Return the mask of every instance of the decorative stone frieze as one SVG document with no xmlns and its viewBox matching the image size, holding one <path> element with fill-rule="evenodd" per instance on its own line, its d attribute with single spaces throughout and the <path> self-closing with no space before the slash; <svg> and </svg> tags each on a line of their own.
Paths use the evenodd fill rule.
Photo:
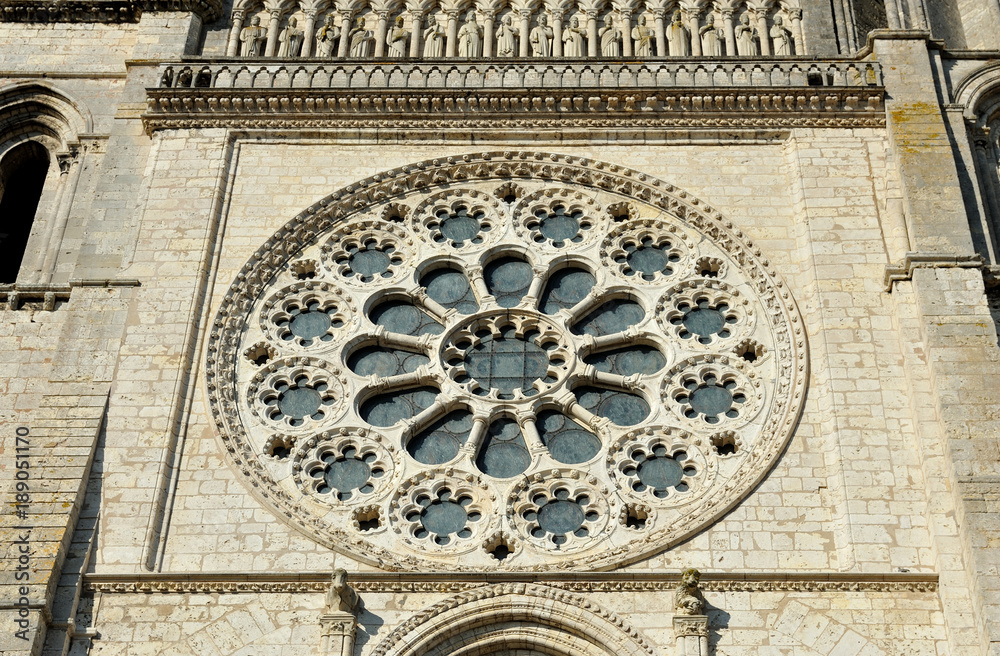
<svg viewBox="0 0 1000 656">
<path fill-rule="evenodd" d="M 54 2 L 50 0 L 0 0 L 0 22 L 45 23 L 137 23 L 143 12 L 192 12 L 198 14 L 207 23 L 215 20 L 222 14 L 222 2 L 217 0 L 75 0 Z"/>
<path fill-rule="evenodd" d="M 315 541 L 388 569 L 475 571 L 610 567 L 640 559 L 700 531 L 750 492 L 777 460 L 798 418 L 806 380 L 805 338 L 797 310 L 767 261 L 731 223 L 696 199 L 648 176 L 612 165 L 553 154 L 505 152 L 430 161 L 379 174 L 329 197 L 287 224 L 251 259 L 224 298 L 208 347 L 208 390 L 218 432 L 251 491 Z M 668 307 L 661 281 L 678 286 L 679 305 Z M 539 235 L 552 243 L 538 249 Z"/>
<path fill-rule="evenodd" d="M 581 127 L 701 127 L 884 126 L 881 67 L 875 62 L 847 61 L 777 62 L 772 61 L 710 62 L 594 62 L 586 65 L 562 62 L 521 64 L 503 63 L 250 65 L 204 62 L 163 64 L 160 87 L 147 90 L 147 110 L 142 117 L 147 130 L 210 126 L 308 128 L 329 126 L 398 127 L 510 128 L 536 126 Z"/>
</svg>

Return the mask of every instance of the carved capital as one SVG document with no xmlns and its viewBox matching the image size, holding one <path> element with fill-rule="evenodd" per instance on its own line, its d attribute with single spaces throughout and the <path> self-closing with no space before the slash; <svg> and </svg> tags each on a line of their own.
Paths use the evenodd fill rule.
<svg viewBox="0 0 1000 656">
<path fill-rule="evenodd" d="M 238 21 L 244 21 L 246 13 L 244 9 L 234 9 L 231 14 L 231 20 L 235 22 Z"/>
<path fill-rule="evenodd" d="M 708 628 L 708 617 L 703 615 L 695 615 L 691 616 L 675 616 L 673 619 L 673 625 L 674 633 L 676 638 L 685 637 L 708 637 L 709 633 Z"/>
<path fill-rule="evenodd" d="M 803 14 L 803 10 L 799 8 L 791 8 L 786 10 L 786 12 L 790 20 L 801 20 Z"/>
</svg>

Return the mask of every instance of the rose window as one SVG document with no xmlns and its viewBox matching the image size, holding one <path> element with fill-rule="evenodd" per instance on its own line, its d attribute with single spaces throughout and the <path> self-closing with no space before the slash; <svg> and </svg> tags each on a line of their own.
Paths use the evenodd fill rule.
<svg viewBox="0 0 1000 656">
<path fill-rule="evenodd" d="M 508 162 L 516 153 L 466 157 L 445 175 L 442 160 L 378 176 L 314 206 L 281 234 L 289 260 L 279 266 L 271 256 L 252 259 L 221 309 L 209 355 L 209 391 L 220 432 L 250 483 L 269 504 L 317 540 L 379 566 L 435 569 L 544 568 L 621 563 L 655 553 L 699 530 L 752 490 L 775 462 L 795 425 L 804 386 L 804 343 L 797 314 L 766 262 L 719 216 L 669 193 L 663 184 L 618 168 L 604 170 L 601 189 L 590 187 L 582 173 L 547 179 L 552 163 Z"/>
</svg>

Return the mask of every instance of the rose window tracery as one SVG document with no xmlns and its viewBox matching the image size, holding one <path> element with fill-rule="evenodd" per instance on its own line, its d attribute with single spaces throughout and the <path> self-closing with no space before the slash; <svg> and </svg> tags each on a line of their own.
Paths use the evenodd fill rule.
<svg viewBox="0 0 1000 656">
<path fill-rule="evenodd" d="M 353 186 L 297 219 L 280 238 L 293 245 L 286 266 L 275 266 L 273 258 L 254 258 L 222 309 L 209 354 L 209 391 L 224 441 L 259 495 L 318 540 L 385 567 L 544 569 L 588 562 L 605 567 L 652 553 L 692 534 L 751 491 L 782 450 L 802 404 L 804 345 L 797 314 L 764 260 L 744 245 L 737 230 L 701 205 L 692 205 L 657 181 L 615 167 L 602 173 L 611 186 L 598 190 L 587 184 L 583 165 L 554 185 L 545 173 L 558 155 L 537 166 L 507 153 L 468 159 L 453 179 L 440 160 L 413 168 L 411 184 L 402 169 Z"/>
</svg>

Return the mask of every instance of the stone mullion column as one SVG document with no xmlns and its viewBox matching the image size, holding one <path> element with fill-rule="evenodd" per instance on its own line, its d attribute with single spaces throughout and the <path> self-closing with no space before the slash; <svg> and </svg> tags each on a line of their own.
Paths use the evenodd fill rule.
<svg viewBox="0 0 1000 656">
<path fill-rule="evenodd" d="M 984 210 L 986 215 L 982 223 L 985 232 L 987 231 L 988 242 L 987 246 L 991 257 L 991 263 L 998 264 L 997 250 L 1000 246 L 997 242 L 996 230 L 994 226 L 1000 224 L 1000 186 L 997 179 L 999 174 L 997 154 L 993 146 L 990 142 L 990 135 L 988 131 L 981 131 L 972 137 L 975 152 L 976 168 L 979 173 L 980 187 Z"/>
<path fill-rule="evenodd" d="M 275 54 L 279 30 L 280 26 L 281 14 L 279 10 L 273 10 L 270 15 L 270 19 L 264 57 L 273 57 Z"/>
<path fill-rule="evenodd" d="M 494 32 L 495 14 L 492 10 L 483 12 L 484 24 L 483 53 L 483 58 L 491 58 L 493 55 L 493 51 L 495 36 Z"/>
<path fill-rule="evenodd" d="M 60 172 L 58 190 L 54 205 L 55 209 L 55 219 L 47 223 L 42 243 L 43 251 L 41 260 L 36 278 L 39 282 L 51 282 L 54 276 L 60 247 L 63 239 L 80 177 L 82 153 L 78 148 L 73 147 L 70 153 L 58 156 L 58 164 Z"/>
<path fill-rule="evenodd" d="M 659 58 L 667 56 L 668 50 L 665 31 L 665 9 L 656 9 L 654 12 L 654 26 L 656 45 L 656 54 Z M 630 26 L 627 26 L 627 30 L 624 32 L 626 41 L 630 39 Z"/>
<path fill-rule="evenodd" d="M 315 37 L 315 28 L 317 13 L 315 10 L 311 10 L 305 14 L 306 18 L 303 34 L 303 43 L 301 53 L 301 57 L 310 57 L 312 54 L 313 45 Z"/>
<path fill-rule="evenodd" d="M 530 37 L 530 22 L 531 14 L 530 10 L 520 10 L 518 14 L 520 21 L 519 56 L 526 59 L 529 55 Z"/>
<path fill-rule="evenodd" d="M 691 55 L 696 57 L 702 55 L 700 28 L 700 18 L 697 10 L 688 11 L 688 28 L 690 35 L 690 49 Z"/>
<path fill-rule="evenodd" d="M 675 645 L 674 656 L 708 656 L 708 617 L 703 615 L 675 615 L 673 619 L 673 626 L 675 637 Z"/>
<path fill-rule="evenodd" d="M 388 22 L 388 11 L 379 11 L 378 16 L 375 33 L 375 41 L 374 56 L 376 58 L 385 56 L 386 44 L 386 37 Z"/>
<path fill-rule="evenodd" d="M 351 27 L 353 16 L 353 11 L 341 11 L 341 33 L 337 53 L 338 58 L 343 59 L 347 57 L 349 46 L 349 34 Z"/>
<path fill-rule="evenodd" d="M 792 37 L 794 45 L 794 55 L 805 55 L 804 38 L 801 21 L 802 17 L 802 9 L 789 9 L 788 14 L 791 24 Z"/>
<path fill-rule="evenodd" d="M 447 11 L 448 18 L 446 40 L 446 48 L 445 57 L 455 57 L 457 53 L 458 15 L 458 11 Z"/>
<path fill-rule="evenodd" d="M 623 37 L 622 44 L 622 53 L 624 57 L 629 57 L 633 56 L 633 42 L 631 36 L 631 12 L 624 9 L 620 11 Z"/>
<path fill-rule="evenodd" d="M 411 11 L 412 21 L 411 35 L 409 53 L 409 58 L 416 58 L 420 56 L 423 32 L 423 21 L 424 13 L 421 11 Z"/>
<path fill-rule="evenodd" d="M 737 56 L 737 51 L 734 27 L 734 17 L 735 11 L 731 9 L 727 9 L 722 12 L 724 28 L 726 51 L 726 56 Z"/>
<path fill-rule="evenodd" d="M 552 25 L 554 36 L 552 53 L 554 57 L 563 57 L 563 43 L 562 39 L 563 31 L 563 13 L 559 11 L 551 12 L 552 20 Z M 589 39 L 588 41 L 588 49 L 589 47 Z"/>
<path fill-rule="evenodd" d="M 763 9 L 755 12 L 755 18 L 757 22 L 757 26 L 760 42 L 761 56 L 770 56 L 772 52 L 770 36 L 767 24 L 766 13 Z"/>
<path fill-rule="evenodd" d="M 588 42 L 588 57 L 595 58 L 599 55 L 599 43 L 598 32 L 597 11 L 587 11 L 588 22 L 587 26 Z M 624 41 L 630 37 L 626 34 Z"/>
<path fill-rule="evenodd" d="M 239 38 L 245 18 L 245 14 L 244 10 L 233 10 L 232 15 L 232 25 L 227 45 L 226 56 L 231 57 L 238 56 L 240 43 Z"/>
</svg>

